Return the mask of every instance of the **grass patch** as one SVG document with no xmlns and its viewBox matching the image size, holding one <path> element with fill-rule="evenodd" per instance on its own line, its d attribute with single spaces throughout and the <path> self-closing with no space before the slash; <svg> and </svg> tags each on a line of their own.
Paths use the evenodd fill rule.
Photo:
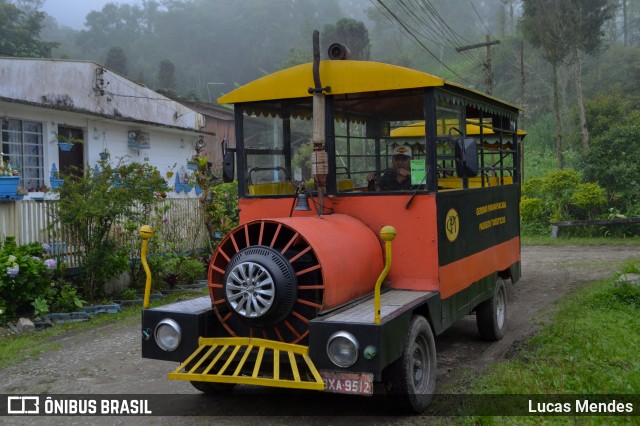
<svg viewBox="0 0 640 426">
<path fill-rule="evenodd" d="M 86 321 L 56 325 L 43 331 L 33 333 L 0 338 L 0 369 L 3 369 L 32 357 L 37 357 L 44 352 L 59 349 L 58 339 L 70 333 L 74 333 L 99 326 L 118 323 L 125 324 L 131 324 L 140 323 L 141 317 L 142 305 L 126 307 L 116 314 L 99 314 Z M 206 288 L 199 291 L 192 291 L 170 295 L 160 300 L 149 303 L 151 308 L 182 300 L 203 296 L 209 294 Z"/>
<path fill-rule="evenodd" d="M 486 376 L 477 381 L 467 392 L 475 394 L 550 394 L 595 395 L 640 394 L 640 359 L 637 353 L 640 341 L 640 287 L 627 284 L 618 285 L 611 279 L 594 283 L 560 301 L 553 321 L 523 345 L 511 359 L 494 365 Z M 464 420 L 464 424 L 566 424 L 570 417 L 474 417 Z M 628 423 L 631 417 L 571 417 L 569 423 L 596 424 Z"/>
</svg>

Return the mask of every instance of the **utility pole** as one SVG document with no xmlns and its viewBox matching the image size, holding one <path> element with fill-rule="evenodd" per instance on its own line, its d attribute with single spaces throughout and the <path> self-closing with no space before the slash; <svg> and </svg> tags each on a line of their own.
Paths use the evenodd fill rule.
<svg viewBox="0 0 640 426">
<path fill-rule="evenodd" d="M 491 40 L 490 35 L 486 34 L 486 43 L 481 43 L 465 46 L 460 47 L 455 49 L 457 52 L 461 52 L 478 48 L 485 47 L 487 48 L 487 57 L 485 65 L 486 71 L 486 78 L 487 92 L 490 96 L 492 94 L 493 84 L 493 78 L 491 60 L 491 46 L 500 43 L 500 40 Z"/>
<path fill-rule="evenodd" d="M 524 43 L 522 40 L 520 43 L 520 99 L 521 105 L 524 106 L 525 102 L 525 78 L 524 55 Z M 522 115 L 524 119 L 524 110 Z"/>
</svg>

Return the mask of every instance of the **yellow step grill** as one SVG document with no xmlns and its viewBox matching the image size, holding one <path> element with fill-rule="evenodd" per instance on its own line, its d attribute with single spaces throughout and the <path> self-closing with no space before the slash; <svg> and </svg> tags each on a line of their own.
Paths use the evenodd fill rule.
<svg viewBox="0 0 640 426">
<path fill-rule="evenodd" d="M 174 371 L 168 374 L 168 379 L 206 382 L 229 383 L 299 389 L 324 390 L 323 380 L 308 355 L 308 347 L 256 338 L 199 338 L 199 348 Z"/>
</svg>

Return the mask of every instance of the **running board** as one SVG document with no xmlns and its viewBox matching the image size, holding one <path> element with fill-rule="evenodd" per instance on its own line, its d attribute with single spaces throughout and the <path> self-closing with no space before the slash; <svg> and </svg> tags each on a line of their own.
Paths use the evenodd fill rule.
<svg viewBox="0 0 640 426">
<path fill-rule="evenodd" d="M 308 355 L 308 347 L 263 339 L 231 337 L 227 338 L 202 338 L 198 340 L 199 346 L 177 369 L 167 375 L 169 379 L 203 382 L 242 384 L 297 389 L 324 390 L 324 382 Z M 285 354 L 283 360 L 280 353 Z"/>
</svg>

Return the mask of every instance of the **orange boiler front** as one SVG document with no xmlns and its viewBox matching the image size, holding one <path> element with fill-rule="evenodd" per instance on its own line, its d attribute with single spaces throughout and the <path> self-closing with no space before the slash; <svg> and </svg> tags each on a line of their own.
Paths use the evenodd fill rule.
<svg viewBox="0 0 640 426">
<path fill-rule="evenodd" d="M 319 262 L 321 268 L 324 287 L 324 294 L 322 306 L 323 310 L 334 308 L 372 291 L 379 276 L 384 266 L 384 261 L 381 242 L 372 230 L 358 220 L 346 215 L 336 214 L 320 217 L 304 217 L 273 219 L 299 232 L 301 237 L 311 246 Z"/>
<path fill-rule="evenodd" d="M 382 244 L 372 229 L 357 219 L 343 214 L 335 214 L 321 217 L 313 216 L 260 219 L 244 222 L 223 239 L 214 253 L 209 266 L 209 289 L 213 310 L 219 323 L 230 336 L 258 337 L 292 343 L 304 341 L 309 333 L 309 324 L 320 312 L 337 307 L 371 292 L 383 267 Z"/>
</svg>

